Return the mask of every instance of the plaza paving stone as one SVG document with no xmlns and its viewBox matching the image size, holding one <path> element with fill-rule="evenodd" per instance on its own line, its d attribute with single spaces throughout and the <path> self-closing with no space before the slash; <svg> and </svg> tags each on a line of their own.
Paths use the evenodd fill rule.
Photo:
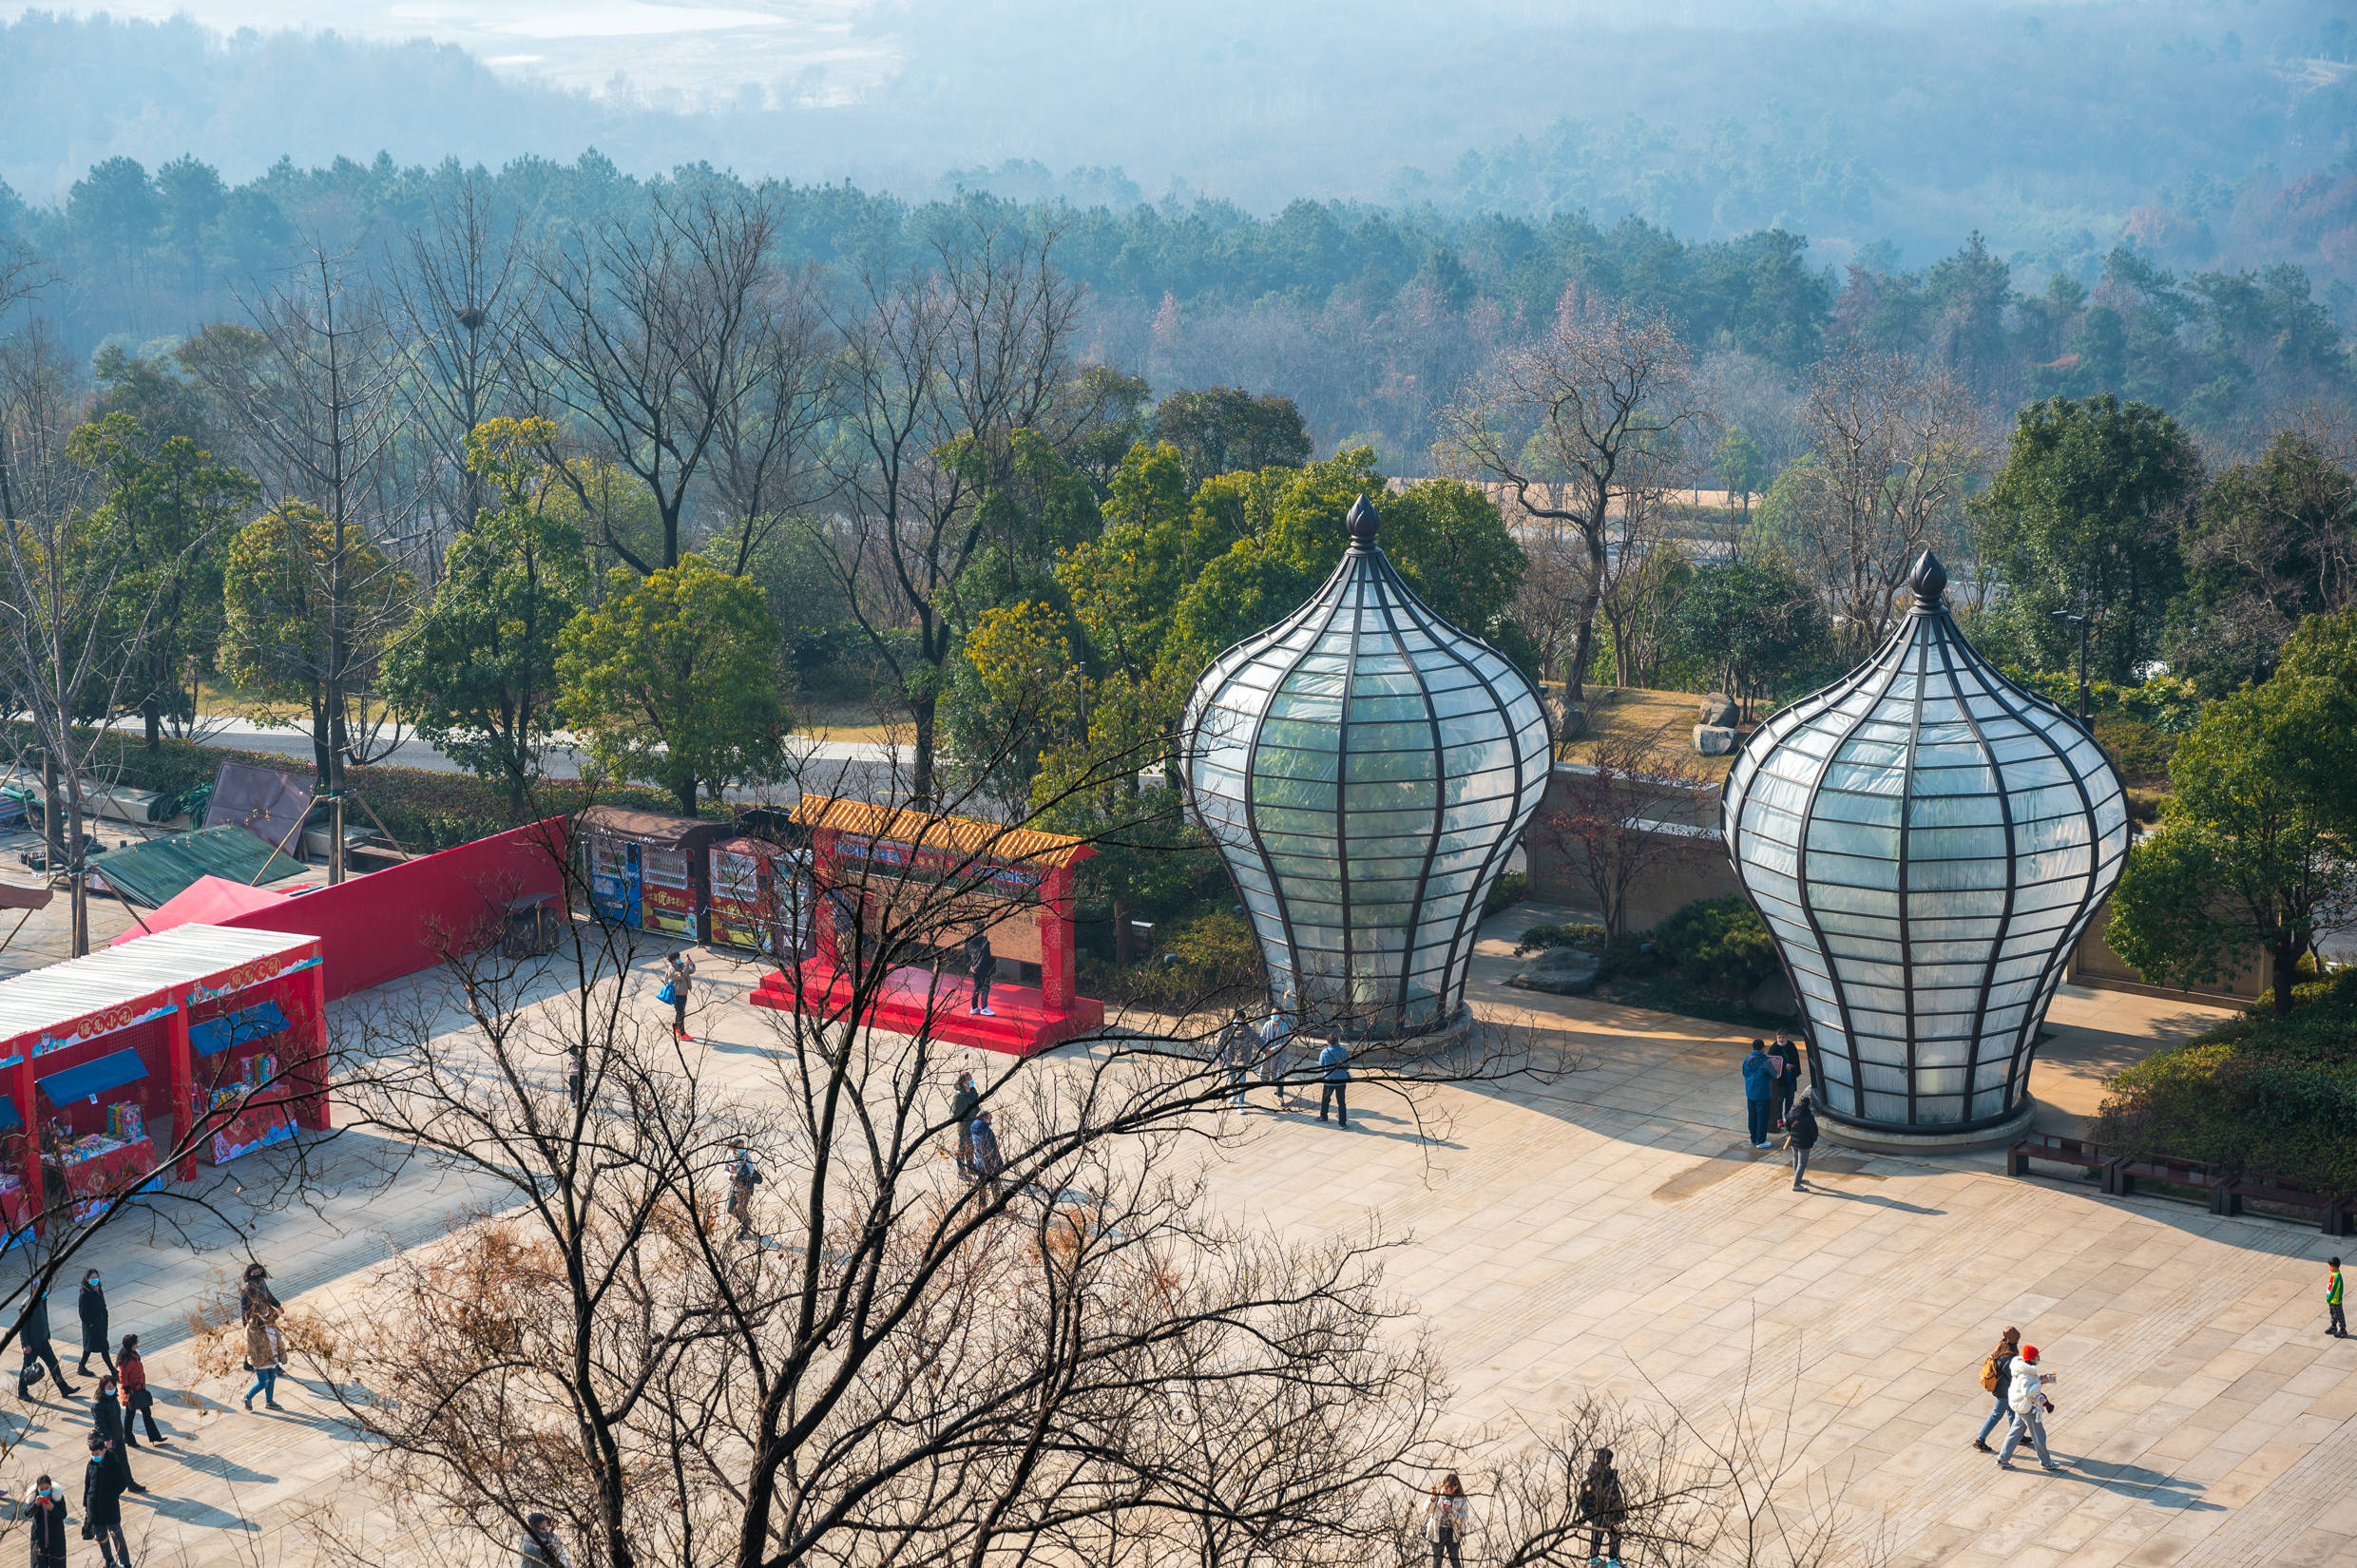
<svg viewBox="0 0 2357 1568">
<path fill-rule="evenodd" d="M 1713 1409 L 1750 1367 L 1759 1405 L 1791 1408 L 1808 1477 L 1831 1487 L 1903 1565 L 2357 1564 L 2357 1344 L 2323 1336 L 2322 1261 L 2338 1244 L 2290 1222 L 2217 1216 L 2160 1198 L 2106 1199 L 2083 1182 L 2005 1176 L 1995 1154 L 1926 1160 L 1826 1150 L 1814 1190 L 1794 1194 L 1784 1159 L 1744 1146 L 1737 1061 L 1749 1031 L 1504 988 L 1510 931 L 1534 918 L 1525 909 L 1493 923 L 1472 990 L 1484 1017 L 1580 1060 L 1575 1073 L 1428 1091 L 1418 1104 L 1367 1084 L 1347 1132 L 1255 1100 L 1206 1174 L 1218 1205 L 1302 1236 L 1379 1230 L 1395 1242 L 1387 1280 L 1434 1331 L 1466 1425 L 1546 1418 L 1589 1390 Z M 247 1255 L 226 1230 L 200 1250 L 123 1229 L 97 1245 L 121 1329 L 151 1333 L 150 1371 L 180 1448 L 139 1458 L 152 1494 L 128 1511 L 142 1563 L 299 1563 L 313 1559 L 305 1518 L 334 1507 L 393 1563 L 454 1561 L 428 1520 L 352 1487 L 353 1444 L 320 1391 L 281 1382 L 285 1416 L 242 1413 L 233 1386 L 191 1382 L 176 1319 Z M 318 1206 L 253 1214 L 254 1247 L 289 1285 L 332 1301 L 364 1288 L 369 1264 L 466 1219 L 490 1195 L 413 1167 L 385 1184 L 393 1151 L 359 1140 L 339 1149 L 353 1178 Z M 2051 1441 L 2068 1474 L 2041 1475 L 2026 1454 L 2008 1474 L 1966 1446 L 1989 1403 L 1976 1383 L 1980 1360 L 2005 1323 L 2018 1324 L 2059 1376 Z M 2204 1026 L 2216 1013 L 2163 1000 L 2067 991 L 2056 1007 L 2057 1047 L 2104 1061 Z M 757 1082 L 772 1023 L 741 1003 L 757 971 L 722 956 L 705 962 L 697 1031 L 717 1037 L 716 1075 Z M 32 1405 L 3 1475 L 18 1490 L 87 1424 L 56 1403 Z"/>
</svg>

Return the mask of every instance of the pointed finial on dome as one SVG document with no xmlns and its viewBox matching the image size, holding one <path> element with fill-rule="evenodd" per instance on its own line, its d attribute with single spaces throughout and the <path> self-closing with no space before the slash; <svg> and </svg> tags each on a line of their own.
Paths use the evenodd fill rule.
<svg viewBox="0 0 2357 1568">
<path fill-rule="evenodd" d="M 1380 525 L 1379 515 L 1365 494 L 1361 493 L 1352 504 L 1346 520 L 1346 526 L 1354 548 L 1370 549 L 1374 546 L 1376 534 Z"/>
<path fill-rule="evenodd" d="M 1947 580 L 1947 573 L 1933 552 L 1926 549 L 1914 567 L 1910 581 L 1919 604 L 1926 606 L 1940 603 Z"/>
</svg>

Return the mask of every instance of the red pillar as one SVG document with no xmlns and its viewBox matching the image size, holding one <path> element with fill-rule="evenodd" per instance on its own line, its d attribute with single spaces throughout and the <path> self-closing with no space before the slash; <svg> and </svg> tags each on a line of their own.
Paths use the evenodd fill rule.
<svg viewBox="0 0 2357 1568">
<path fill-rule="evenodd" d="M 304 1100 L 296 1108 L 296 1125 L 322 1133 L 331 1130 L 331 1112 L 328 1100 L 325 1014 L 327 1000 L 324 954 L 309 968 L 310 1018 L 308 1027 L 301 1032 L 306 1036 L 301 1079 L 306 1090 Z"/>
<path fill-rule="evenodd" d="M 1073 873 L 1068 866 L 1049 872 L 1043 884 L 1039 921 L 1042 953 L 1042 986 L 1044 1006 L 1052 1013 L 1064 1014 L 1071 1012 L 1075 996 L 1075 949 L 1072 899 Z"/>
<path fill-rule="evenodd" d="M 812 843 L 811 876 L 813 888 L 813 935 L 817 957 L 829 971 L 838 971 L 843 966 L 837 944 L 837 933 L 833 898 L 835 837 L 835 831 L 823 829 L 814 832 Z"/>
<path fill-rule="evenodd" d="M 194 1134 L 203 1119 L 197 1103 L 193 1079 L 193 1056 L 190 1033 L 191 987 L 180 986 L 170 992 L 172 1010 L 166 1019 L 168 1095 L 175 1114 L 174 1140 L 183 1146 L 184 1152 L 178 1165 L 176 1179 L 186 1183 L 197 1177 Z"/>
<path fill-rule="evenodd" d="M 43 1163 L 41 1158 L 43 1131 L 38 1110 L 33 1059 L 29 1050 L 16 1068 L 14 1093 L 26 1129 L 26 1155 L 20 1172 L 28 1200 L 28 1212 L 33 1215 L 36 1233 L 44 1229 L 45 1221 L 40 1217 L 46 1206 Z"/>
</svg>

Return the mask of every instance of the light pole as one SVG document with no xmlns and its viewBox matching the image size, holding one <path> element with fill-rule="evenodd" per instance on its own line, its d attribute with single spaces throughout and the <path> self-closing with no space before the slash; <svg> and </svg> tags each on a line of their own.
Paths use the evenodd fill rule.
<svg viewBox="0 0 2357 1568">
<path fill-rule="evenodd" d="M 2077 625 L 2079 630 L 2078 717 L 2083 727 L 2091 723 L 2088 672 L 2090 617 L 2080 611 L 2060 610 L 2053 612 L 2054 618 Z"/>
</svg>

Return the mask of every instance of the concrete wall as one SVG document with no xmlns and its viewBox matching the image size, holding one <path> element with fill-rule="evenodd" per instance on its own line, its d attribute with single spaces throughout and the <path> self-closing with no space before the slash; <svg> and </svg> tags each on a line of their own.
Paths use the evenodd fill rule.
<svg viewBox="0 0 2357 1568">
<path fill-rule="evenodd" d="M 1669 788 L 1645 791 L 1639 819 L 1658 823 L 1664 852 L 1627 893 L 1626 925 L 1630 930 L 1643 930 L 1688 903 L 1741 890 L 1716 828 L 1719 790 L 1714 785 L 1698 790 Z M 1560 844 L 1545 827 L 1551 815 L 1563 811 L 1572 793 L 1589 770 L 1576 764 L 1559 764 L 1550 776 L 1547 794 L 1523 840 L 1533 899 L 1595 914 L 1597 898 L 1581 872 L 1583 851 Z"/>
</svg>

